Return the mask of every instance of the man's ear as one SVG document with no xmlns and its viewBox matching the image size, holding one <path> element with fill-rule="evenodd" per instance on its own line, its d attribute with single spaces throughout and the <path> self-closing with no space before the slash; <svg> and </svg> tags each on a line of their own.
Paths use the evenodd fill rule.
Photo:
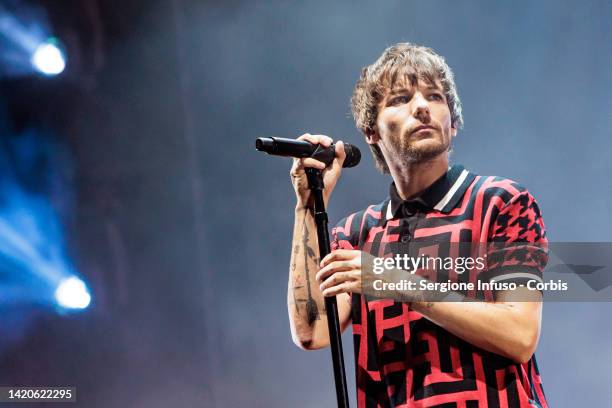
<svg viewBox="0 0 612 408">
<path fill-rule="evenodd" d="M 451 135 L 453 138 L 456 137 L 457 133 L 457 128 L 453 126 L 451 128 Z"/>
<path fill-rule="evenodd" d="M 366 141 L 368 144 L 372 145 L 377 143 L 380 139 L 379 133 L 378 133 L 376 124 L 373 128 L 366 129 L 365 135 Z"/>
</svg>

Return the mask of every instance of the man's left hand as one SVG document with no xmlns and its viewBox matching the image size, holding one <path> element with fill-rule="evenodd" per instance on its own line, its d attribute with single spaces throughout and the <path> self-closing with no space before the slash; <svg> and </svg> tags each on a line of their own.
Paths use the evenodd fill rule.
<svg viewBox="0 0 612 408">
<path fill-rule="evenodd" d="M 332 252 L 322 259 L 320 265 L 322 268 L 316 275 L 316 279 L 320 286 L 323 296 L 335 296 L 341 293 L 361 293 L 362 289 L 362 257 L 371 255 L 358 250 L 353 250 L 339 249 Z"/>
</svg>

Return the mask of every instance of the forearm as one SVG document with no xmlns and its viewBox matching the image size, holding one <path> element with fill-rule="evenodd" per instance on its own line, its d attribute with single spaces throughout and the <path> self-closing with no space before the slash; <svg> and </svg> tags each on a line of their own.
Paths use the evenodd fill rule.
<svg viewBox="0 0 612 408">
<path fill-rule="evenodd" d="M 487 302 L 468 299 L 456 293 L 452 293 L 453 301 L 449 301 L 449 294 L 430 290 L 426 291 L 418 289 L 424 278 L 415 274 L 406 274 L 404 270 L 392 269 L 384 273 L 389 282 L 398 282 L 402 279 L 410 280 L 414 285 L 415 290 L 392 290 L 380 293 L 383 297 L 409 303 L 411 308 L 420 313 L 429 320 L 465 341 L 485 350 L 502 355 L 518 362 L 527 361 L 533 353 L 538 341 L 541 317 L 541 293 L 522 288 L 512 291 L 499 291 L 495 302 Z"/>
<path fill-rule="evenodd" d="M 509 358 L 517 362 L 527 362 L 535 350 L 538 341 L 540 326 L 540 305 L 536 302 L 518 302 L 498 303 L 476 301 L 460 302 L 432 302 L 422 301 L 411 303 L 411 307 L 416 311 L 422 314 L 428 319 L 460 338 L 480 348 Z"/>
<path fill-rule="evenodd" d="M 313 214 L 311 210 L 298 206 L 295 211 L 295 220 L 293 233 L 291 259 L 290 263 L 287 300 L 288 310 L 292 336 L 294 342 L 301 347 L 308 349 L 314 347 L 314 334 L 317 328 L 322 325 L 326 328 L 327 322 L 325 313 L 324 300 L 315 277 L 319 269 L 318 242 Z"/>
</svg>

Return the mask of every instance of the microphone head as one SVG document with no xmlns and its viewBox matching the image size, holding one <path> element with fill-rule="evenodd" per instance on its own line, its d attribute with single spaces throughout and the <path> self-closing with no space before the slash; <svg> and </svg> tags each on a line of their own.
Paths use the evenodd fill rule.
<svg viewBox="0 0 612 408">
<path fill-rule="evenodd" d="M 353 167 L 359 164 L 361 157 L 360 151 L 357 147 L 350 144 L 346 144 L 344 145 L 346 157 L 342 167 L 347 168 Z"/>
</svg>

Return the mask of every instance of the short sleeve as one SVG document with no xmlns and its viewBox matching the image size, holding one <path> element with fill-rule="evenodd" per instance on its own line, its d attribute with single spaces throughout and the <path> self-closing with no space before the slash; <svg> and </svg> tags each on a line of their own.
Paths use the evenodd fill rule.
<svg viewBox="0 0 612 408">
<path fill-rule="evenodd" d="M 548 261 L 548 243 L 544 224 L 539 207 L 535 199 L 528 191 L 524 190 L 516 195 L 502 207 L 491 225 L 489 232 L 489 242 L 487 252 L 487 270 L 483 278 L 489 281 L 504 282 L 513 282 L 517 284 L 523 284 L 530 280 L 542 281 L 543 271 Z"/>
</svg>

